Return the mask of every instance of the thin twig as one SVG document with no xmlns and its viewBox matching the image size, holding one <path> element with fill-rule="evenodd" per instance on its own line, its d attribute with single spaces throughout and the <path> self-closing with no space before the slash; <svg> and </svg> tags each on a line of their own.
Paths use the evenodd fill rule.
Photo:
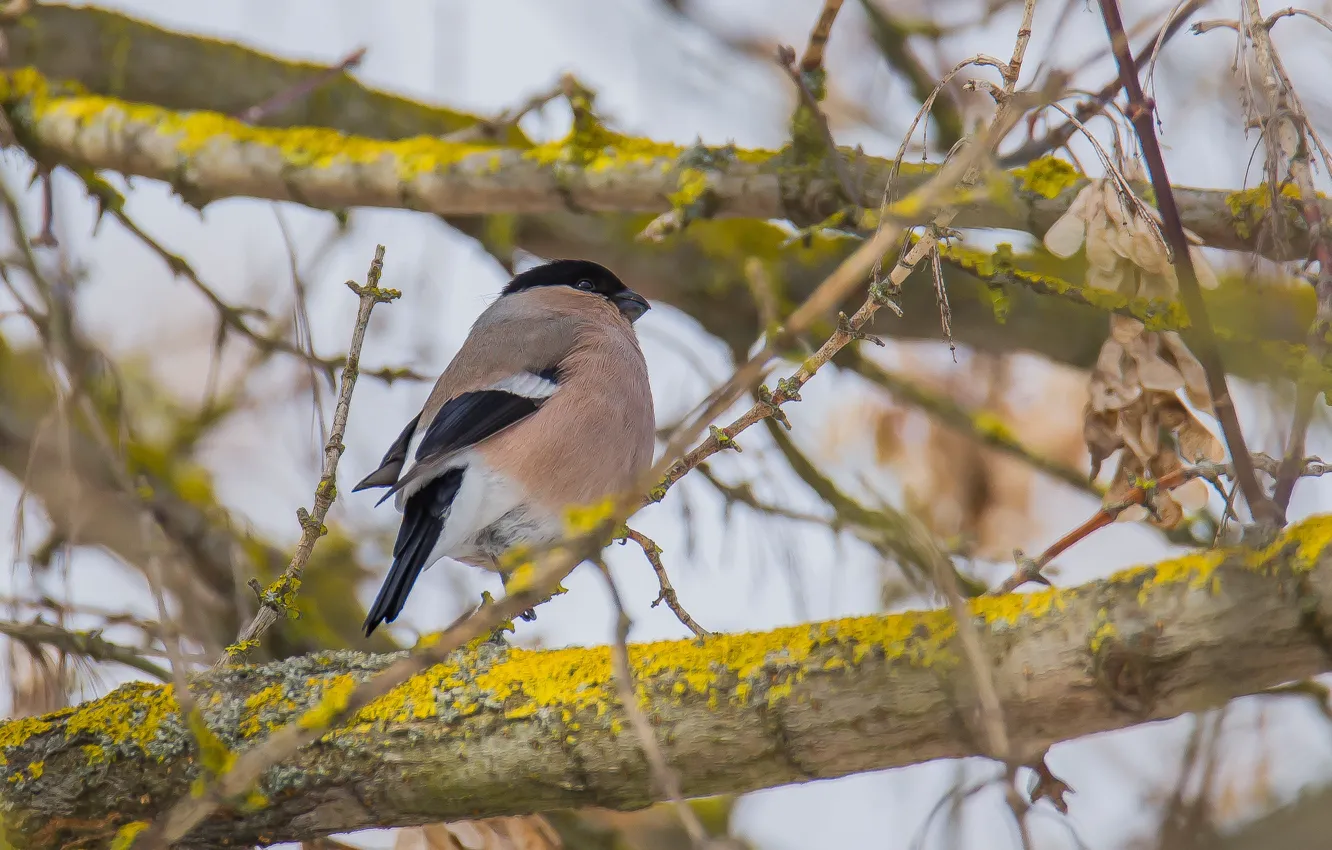
<svg viewBox="0 0 1332 850">
<path fill-rule="evenodd" d="M 249 107 L 236 115 L 237 120 L 253 124 L 302 100 L 317 90 L 358 66 L 367 52 L 367 48 L 361 47 L 349 54 L 337 65 L 322 70 L 318 73 L 276 94 L 263 102 Z"/>
<path fill-rule="evenodd" d="M 142 651 L 109 641 L 102 637 L 100 630 L 70 630 L 38 620 L 30 623 L 18 623 L 0 620 L 0 633 L 29 646 L 45 645 L 54 647 L 67 654 L 82 656 L 97 662 L 114 662 L 133 668 L 163 682 L 171 682 L 171 673 L 165 668 L 147 659 Z"/>
<path fill-rule="evenodd" d="M 993 668 L 986 655 L 969 610 L 959 591 L 955 570 L 951 561 L 936 545 L 926 529 L 914 517 L 906 521 L 906 532 L 916 540 L 916 545 L 928 554 L 933 582 L 946 599 L 955 622 L 959 642 L 975 681 L 983 741 L 986 754 L 1004 765 L 1006 778 L 1006 799 L 1017 824 L 1024 848 L 1031 848 L 1030 836 L 1026 821 L 1027 804 L 1016 791 L 1016 773 L 1018 765 L 1015 759 L 995 681 Z"/>
<path fill-rule="evenodd" d="M 806 79 L 806 75 L 820 73 L 819 69 L 805 71 L 795 65 L 795 52 L 793 48 L 783 45 L 777 49 L 776 60 L 795 85 L 806 108 L 819 128 L 827 155 L 835 173 L 847 203 L 860 206 L 859 194 L 843 157 L 838 149 L 829 124 L 819 105 L 819 98 Z"/>
<path fill-rule="evenodd" d="M 611 648 L 614 678 L 619 700 L 646 758 L 652 780 L 666 800 L 672 803 L 695 848 L 703 848 L 708 842 L 708 836 L 697 814 L 685 801 L 678 774 L 670 767 L 637 696 L 627 645 L 627 638 L 632 623 L 624 607 L 620 593 L 606 565 L 598 559 L 597 564 L 610 592 L 616 611 L 615 640 Z"/>
<path fill-rule="evenodd" d="M 800 70 L 807 73 L 823 68 L 824 53 L 833 24 L 844 0 L 824 0 L 822 9 L 814 27 L 810 33 L 805 50 L 800 61 Z"/>
<path fill-rule="evenodd" d="M 1288 8 L 1264 21 L 1256 0 L 1243 0 L 1240 34 L 1252 44 L 1254 60 L 1263 73 L 1257 75 L 1264 89 L 1265 98 L 1247 98 L 1262 130 L 1273 185 L 1284 166 L 1300 195 L 1300 211 L 1308 229 L 1312 258 L 1320 266 L 1314 282 L 1316 297 L 1316 314 L 1308 334 L 1304 368 L 1297 383 L 1295 405 L 1283 463 L 1277 477 L 1273 498 L 1283 520 L 1300 474 L 1307 436 L 1319 390 L 1308 373 L 1319 366 L 1328 351 L 1328 336 L 1332 331 L 1332 236 L 1322 215 L 1310 165 L 1310 140 L 1317 142 L 1316 133 L 1308 119 L 1270 39 L 1269 29 L 1276 20 L 1296 11 Z"/>
<path fill-rule="evenodd" d="M 546 599 L 577 564 L 599 551 L 619 524 L 645 502 L 635 493 L 626 493 L 614 502 L 604 519 L 580 534 L 545 549 L 524 580 L 510 583 L 503 600 L 488 600 L 450 627 L 432 644 L 418 650 L 329 705 L 315 709 L 300 720 L 273 732 L 264 743 L 241 754 L 231 769 L 178 803 L 139 837 L 143 847 L 160 848 L 181 839 L 225 801 L 246 790 L 270 765 L 281 761 L 423 669 L 441 661 L 467 641 L 487 634 L 504 622 Z M 772 335 L 765 347 L 738 368 L 733 375 L 669 441 L 661 461 L 642 476 L 645 487 L 665 475 L 665 482 L 653 489 L 648 501 L 656 501 L 673 482 L 735 437 L 714 426 L 711 437 L 683 459 L 679 454 L 723 411 L 758 380 L 767 365 L 816 320 L 828 314 L 863 278 L 880 254 L 898 240 L 901 230 L 889 223 L 848 258 L 790 315 L 784 328 Z M 736 432 L 772 415 L 780 402 L 798 399 L 798 391 L 839 349 L 863 335 L 859 329 L 876 313 L 884 299 L 874 292 L 853 318 L 839 323 L 837 332 L 786 382 L 732 426 Z M 952 160 L 913 195 L 920 205 L 929 208 L 961 178 L 970 176 L 980 155 L 998 143 L 1016 121 L 1017 97 L 1003 103 L 982 142 Z M 1019 65 L 1027 43 L 1034 0 L 1027 1 L 1013 64 Z"/>
<path fill-rule="evenodd" d="M 682 624 L 698 637 L 708 637 L 711 633 L 699 625 L 683 607 L 669 578 L 661 558 L 662 549 L 652 539 L 633 529 L 627 527 L 625 539 L 631 540 L 639 546 L 656 574 L 659 582 L 659 596 L 651 605 L 655 607 L 664 601 Z"/>
<path fill-rule="evenodd" d="M 1222 477 L 1236 479 L 1235 464 L 1200 463 L 1192 467 L 1184 467 L 1162 476 L 1145 487 L 1134 487 L 1118 502 L 1104 506 L 1083 523 L 1060 538 L 1035 559 L 1025 556 L 1019 549 L 1014 553 L 1018 563 L 1015 572 L 995 589 L 994 594 L 1008 593 L 1028 582 L 1050 584 L 1041 571 L 1057 556 L 1100 529 L 1112 524 L 1123 511 L 1132 506 L 1145 504 L 1152 493 L 1170 491 L 1192 480 L 1201 478 L 1215 483 Z M 1300 469 L 1300 477 L 1320 477 L 1332 473 L 1332 463 L 1325 463 L 1315 457 L 1303 459 Z M 1277 476 L 1281 462 L 1262 453 L 1250 457 L 1250 466 L 1271 476 Z"/>
<path fill-rule="evenodd" d="M 831 312 L 878 263 L 884 253 L 897 243 L 903 231 L 885 215 L 877 234 L 864 242 L 823 281 L 777 332 L 771 333 L 763 348 L 735 371 L 731 378 L 694 412 L 671 439 L 661 460 L 651 472 L 658 479 L 649 492 L 647 502 L 660 502 L 670 487 L 699 463 L 731 445 L 739 434 L 759 421 L 775 415 L 784 403 L 800 400 L 799 389 L 850 342 L 871 338 L 862 330 L 884 304 L 890 304 L 889 289 L 899 287 L 934 243 L 926 234 L 917 243 L 917 248 L 898 260 L 887 281 L 872 285 L 870 295 L 852 316 L 844 317 L 831 337 L 790 376 L 778 381 L 776 391 L 760 387 L 760 401 L 724 428 L 715 428 L 706 440 L 681 457 L 681 451 L 742 393 L 757 383 L 766 367 L 817 319 Z M 983 138 L 949 161 L 933 178 L 910 195 L 911 202 L 929 208 L 956 184 L 972 176 L 975 163 L 1007 134 L 1018 118 L 1017 103 L 1010 102 L 1001 108 Z M 957 212 L 950 208 L 936 216 L 935 222 L 950 223 Z"/>
<path fill-rule="evenodd" d="M 1078 130 L 1074 123 L 1067 121 L 1040 139 L 1028 142 L 1011 153 L 1000 158 L 999 165 L 1004 168 L 1019 166 L 1065 146 Z M 1166 42 L 1182 29 L 1189 18 L 1210 0 L 1192 0 L 1180 12 L 1172 17 L 1153 40 L 1151 45 L 1139 53 L 1133 60 L 1135 74 L 1151 62 Z M 1081 121 L 1087 121 L 1099 113 L 1111 102 L 1122 87 L 1121 81 L 1117 78 L 1101 88 L 1094 97 L 1079 104 L 1075 110 L 1076 117 Z"/>
<path fill-rule="evenodd" d="M 336 469 L 344 448 L 343 441 L 352 395 L 358 374 L 360 354 L 373 308 L 379 303 L 389 303 L 401 296 L 400 291 L 379 288 L 385 250 L 384 245 L 378 245 L 363 287 L 350 280 L 346 284 L 360 299 L 350 348 L 342 371 L 340 391 L 329 436 L 324 448 L 324 460 L 320 479 L 315 491 L 313 510 L 298 509 L 298 518 L 302 527 L 302 534 L 291 561 L 281 577 L 261 593 L 261 605 L 253 620 L 241 631 L 236 641 L 217 662 L 218 667 L 240 662 L 281 615 L 287 613 L 299 588 L 303 571 L 319 538 L 325 533 L 324 520 L 336 496 Z"/>
<path fill-rule="evenodd" d="M 483 120 L 443 136 L 444 141 L 460 143 L 493 142 L 503 142 L 505 133 L 515 126 L 527 115 L 543 108 L 551 102 L 565 95 L 571 89 L 567 78 L 571 75 L 566 75 L 557 84 L 548 89 L 533 95 L 518 106 L 504 111 L 492 118 Z"/>
<path fill-rule="evenodd" d="M 506 598 L 488 601 L 456 620 L 434 643 L 423 646 L 347 693 L 331 696 L 297 720 L 273 732 L 264 742 L 240 754 L 228 770 L 178 800 L 147 829 L 136 836 L 136 850 L 162 850 L 179 841 L 223 804 L 248 790 L 268 768 L 288 758 L 373 702 L 429 667 L 447 660 L 452 653 L 470 641 L 492 633 L 495 629 L 547 598 L 557 585 L 582 559 L 593 553 L 609 529 L 603 526 L 579 536 L 535 566 L 535 576 L 530 582 L 509 584 Z"/>
<path fill-rule="evenodd" d="M 1254 519 L 1263 526 L 1274 527 L 1282 524 L 1281 512 L 1258 481 L 1228 387 L 1224 361 L 1201 291 L 1153 123 L 1154 104 L 1146 99 L 1139 83 L 1122 22 L 1117 0 L 1098 0 L 1120 72 L 1120 81 L 1129 102 L 1127 113 L 1138 135 L 1150 175 L 1167 241 L 1176 267 L 1182 301 L 1198 334 L 1199 359 L 1204 368 L 1212 404 L 1228 448 L 1236 466 L 1237 480 Z"/>
</svg>

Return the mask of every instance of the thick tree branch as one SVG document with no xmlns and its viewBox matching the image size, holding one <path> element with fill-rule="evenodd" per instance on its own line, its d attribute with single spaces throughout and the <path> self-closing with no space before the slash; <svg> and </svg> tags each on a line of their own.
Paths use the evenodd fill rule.
<svg viewBox="0 0 1332 850">
<path fill-rule="evenodd" d="M 630 809 L 650 802 L 648 769 L 617 705 L 608 647 L 529 651 L 482 642 L 417 676 L 365 708 L 356 718 L 267 773 L 245 802 L 219 811 L 190 835 L 191 846 L 268 843 L 357 829 L 595 805 Z M 1332 517 L 1322 515 L 1291 526 L 1268 550 L 1203 552 L 1077 587 L 969 601 L 984 652 L 995 661 L 996 686 L 1018 759 L 1033 755 L 1053 742 L 1175 716 L 1332 668 L 1326 618 L 1332 613 Z M 981 752 L 956 712 L 966 710 L 968 681 L 949 611 L 929 611 L 803 625 L 765 633 L 630 646 L 633 672 L 669 761 L 679 768 L 686 795 L 739 791 Z M 108 841 L 130 822 L 154 818 L 200 774 L 169 687 L 134 684 L 66 712 L 0 724 L 0 800 L 9 837 L 33 848 Z M 210 727 L 229 748 L 243 751 L 286 723 L 336 709 L 355 686 L 401 657 L 332 652 L 262 666 L 228 668 L 197 680 L 195 690 Z"/>
<path fill-rule="evenodd" d="M 659 213 L 698 199 L 689 197 L 691 186 L 709 193 L 708 209 L 715 217 L 784 218 L 800 224 L 816 224 L 841 209 L 840 190 L 833 175 L 814 174 L 782 152 L 680 146 L 621 135 L 593 123 L 564 139 L 528 148 L 450 142 L 428 136 L 392 142 L 344 134 L 324 128 L 257 128 L 217 113 L 180 113 L 154 106 L 85 95 L 63 95 L 33 70 L 0 75 L 0 96 L 21 143 L 45 166 L 72 165 L 167 181 L 186 200 L 196 205 L 231 196 L 281 200 L 334 211 L 358 206 L 414 209 L 444 215 L 559 212 L 572 207 L 584 212 Z M 1066 208 L 1083 181 L 1066 163 L 1042 159 L 959 204 L 954 226 L 1019 229 L 1041 235 Z M 1177 193 L 1185 225 L 1216 247 L 1251 250 L 1256 247 L 1245 193 L 1180 188 Z M 860 156 L 862 207 L 876 208 L 891 165 L 885 160 Z M 907 193 L 935 175 L 935 166 L 904 167 L 895 182 L 898 192 Z M 1302 253 L 1307 247 L 1297 233 L 1286 250 Z M 1332 216 L 1332 202 L 1324 201 L 1325 215 Z M 703 167 L 706 181 L 691 180 Z"/>
<path fill-rule="evenodd" d="M 158 104 L 169 109 L 190 110 L 203 109 L 234 116 L 327 73 L 326 66 L 272 57 L 240 44 L 199 35 L 174 32 L 118 12 L 90 7 L 72 7 L 42 2 L 25 15 L 21 25 L 6 30 L 10 67 L 32 66 L 51 79 L 76 81 L 89 93 Z M 261 123 L 271 126 L 313 125 L 385 139 L 398 139 L 421 135 L 446 135 L 477 124 L 479 117 L 368 88 L 346 73 L 324 83 L 315 95 L 284 103 L 265 112 Z M 510 144 L 527 144 L 521 131 L 510 127 L 506 138 Z"/>
</svg>

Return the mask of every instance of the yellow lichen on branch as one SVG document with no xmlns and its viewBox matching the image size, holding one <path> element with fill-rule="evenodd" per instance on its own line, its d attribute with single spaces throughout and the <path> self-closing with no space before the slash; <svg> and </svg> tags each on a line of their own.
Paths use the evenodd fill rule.
<svg viewBox="0 0 1332 850">
<path fill-rule="evenodd" d="M 811 174 L 788 152 L 680 145 L 616 133 L 595 121 L 579 122 L 565 138 L 539 145 L 514 147 L 453 142 L 431 135 L 385 141 L 320 127 L 256 127 L 212 111 L 180 111 L 80 92 L 75 85 L 52 83 L 30 67 L 0 74 L 0 98 L 22 144 L 48 165 L 64 164 L 168 181 L 189 202 L 201 204 L 231 196 L 283 200 L 334 211 L 358 206 L 416 209 L 442 215 L 526 214 L 578 210 L 635 214 L 667 212 L 691 196 L 682 186 L 706 185 L 709 216 L 789 220 L 813 225 L 837 211 L 825 202 L 836 194 L 827 175 Z M 961 204 L 958 226 L 1042 230 L 1056 219 L 1083 178 L 1061 160 L 1046 158 L 1019 168 Z M 1252 235 L 1245 229 L 1247 193 L 1180 189 L 1188 227 L 1219 248 L 1251 247 Z M 860 205 L 875 210 L 891 163 L 862 155 L 857 159 L 866 176 Z M 933 165 L 902 169 L 894 185 L 905 193 L 934 174 Z"/>
<path fill-rule="evenodd" d="M 207 844 L 214 828 L 240 844 L 300 839 L 296 825 L 316 817 L 324 833 L 372 826 L 591 805 L 634 808 L 651 800 L 650 777 L 619 705 L 609 647 L 523 650 L 481 639 L 364 707 L 357 715 L 263 776 L 248 798 L 260 804 L 202 823 L 193 838 Z M 1015 740 L 1034 747 L 1196 709 L 1330 668 L 1319 630 L 1310 628 L 1332 592 L 1332 516 L 1317 516 L 1292 526 L 1264 550 L 1213 550 L 1126 571 L 1087 585 L 969 600 L 968 612 L 994 668 L 996 686 Z M 948 609 L 849 618 L 751 633 L 630 645 L 629 657 L 639 695 L 689 796 L 736 791 L 977 753 L 956 712 L 968 712 L 969 674 L 956 645 L 957 627 Z M 152 820 L 206 770 L 203 762 L 243 755 L 277 729 L 295 722 L 321 726 L 358 685 L 398 659 L 343 651 L 215 671 L 193 684 L 202 717 L 215 737 L 212 754 L 198 754 L 169 688 L 133 683 L 74 709 L 0 724 L 0 799 L 10 827 L 49 846 L 111 835 L 131 820 Z M 1132 680 L 1152 685 L 1129 694 L 1107 693 L 1106 666 L 1129 662 L 1140 666 Z M 1206 673 L 1224 661 L 1228 674 L 1221 683 Z M 110 813 L 108 799 L 141 801 Z M 1254 621 L 1264 622 L 1264 641 L 1251 640 Z M 353 794 L 359 806 L 324 805 Z M 1060 722 L 1052 726 L 1049 705 L 1058 703 Z"/>
</svg>

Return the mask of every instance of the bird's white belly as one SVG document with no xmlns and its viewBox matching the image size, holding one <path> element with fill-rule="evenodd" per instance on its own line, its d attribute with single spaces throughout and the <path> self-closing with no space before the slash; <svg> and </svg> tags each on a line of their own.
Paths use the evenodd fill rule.
<svg viewBox="0 0 1332 850">
<path fill-rule="evenodd" d="M 428 566 L 445 557 L 488 569 L 493 568 L 495 559 L 512 546 L 518 544 L 539 545 L 559 539 L 563 531 L 561 516 L 523 502 L 519 488 L 507 477 L 488 468 L 477 452 L 466 452 L 456 460 L 465 469 L 460 487 L 445 518 L 443 530 L 428 559 Z"/>
</svg>

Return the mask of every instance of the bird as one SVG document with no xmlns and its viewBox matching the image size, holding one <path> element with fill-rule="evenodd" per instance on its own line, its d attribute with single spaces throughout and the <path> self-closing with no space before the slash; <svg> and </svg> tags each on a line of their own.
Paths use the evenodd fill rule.
<svg viewBox="0 0 1332 850">
<path fill-rule="evenodd" d="M 650 465 L 654 446 L 655 416 L 647 368 L 633 325 L 651 306 L 607 268 L 590 260 L 557 259 L 518 273 L 476 320 L 462 346 L 437 381 L 418 414 L 407 423 L 380 462 L 352 491 L 387 488 L 377 505 L 392 497 L 401 516 L 391 565 L 364 622 L 364 635 L 397 618 L 422 571 L 445 557 L 505 575 L 500 557 L 514 545 L 542 546 L 562 538 L 566 510 L 627 491 Z"/>
</svg>

